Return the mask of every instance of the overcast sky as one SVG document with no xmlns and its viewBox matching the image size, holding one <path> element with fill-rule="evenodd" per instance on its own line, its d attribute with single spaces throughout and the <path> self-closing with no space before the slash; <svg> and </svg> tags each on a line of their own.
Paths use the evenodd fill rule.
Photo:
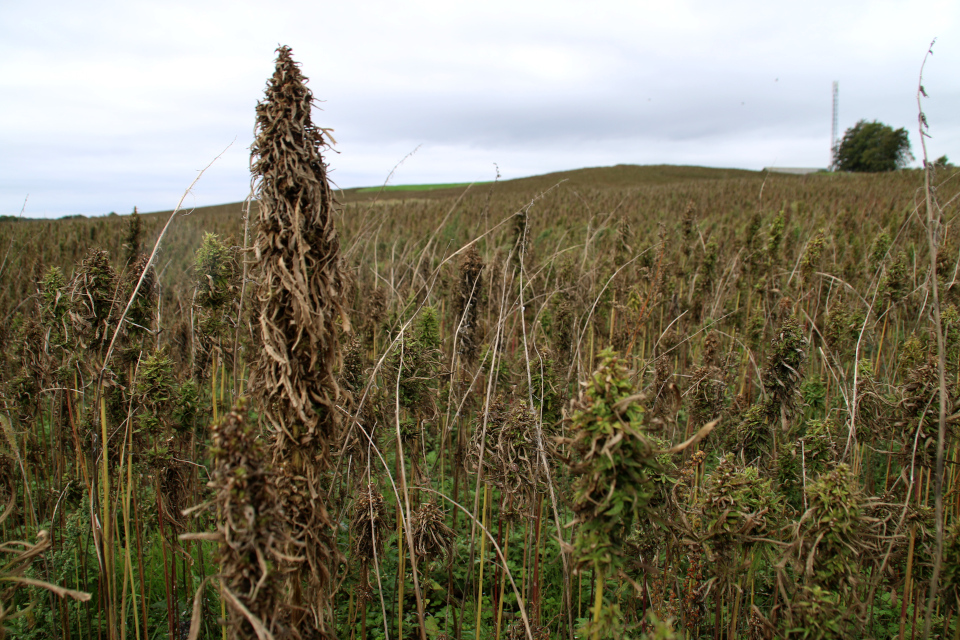
<svg viewBox="0 0 960 640">
<path fill-rule="evenodd" d="M 185 203 L 196 206 L 243 200 L 249 188 L 248 164 L 255 106 L 272 71 L 277 45 L 289 44 L 320 103 L 314 122 L 334 130 L 338 152 L 328 155 L 332 179 L 342 188 L 381 184 L 399 161 L 417 149 L 396 171 L 390 183 L 407 184 L 493 180 L 497 165 L 504 179 L 588 166 L 668 163 L 758 169 L 769 165 L 823 167 L 829 163 L 832 80 L 840 83 L 840 132 L 865 118 L 908 129 L 915 156 L 920 157 L 915 93 L 920 65 L 931 38 L 939 37 L 925 72 L 931 159 L 945 154 L 960 162 L 960 2 L 853 2 L 619 1 L 442 1 L 180 2 L 0 0 L 0 214 L 17 214 L 29 194 L 24 215 L 32 217 L 171 209 L 202 168 L 229 146 L 199 182 Z"/>
</svg>

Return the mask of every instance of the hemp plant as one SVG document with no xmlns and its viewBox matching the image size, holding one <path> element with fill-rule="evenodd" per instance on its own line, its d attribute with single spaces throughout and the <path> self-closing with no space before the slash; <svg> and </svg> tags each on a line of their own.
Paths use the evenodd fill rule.
<svg viewBox="0 0 960 640">
<path fill-rule="evenodd" d="M 777 458 L 778 445 L 789 430 L 790 419 L 797 410 L 800 386 L 802 381 L 806 342 L 799 321 L 790 315 L 782 323 L 770 344 L 771 350 L 760 376 L 765 395 L 761 401 L 745 410 L 736 426 L 728 436 L 728 445 L 735 451 L 741 454 L 747 463 L 760 458 L 762 466 Z"/>
<path fill-rule="evenodd" d="M 604 580 L 616 576 L 625 561 L 624 544 L 637 522 L 647 517 L 647 507 L 654 494 L 653 477 L 658 468 L 653 442 L 644 432 L 646 412 L 634 393 L 626 363 L 609 348 L 599 354 L 600 364 L 571 408 L 571 430 L 576 458 L 570 470 L 577 476 L 573 505 L 578 527 L 573 543 L 577 572 L 591 566 L 597 574 L 593 618 L 588 630 L 593 640 L 611 635 L 621 624 L 619 606 L 604 600 Z"/>
<path fill-rule="evenodd" d="M 870 516 L 856 477 L 848 465 L 840 464 L 809 485 L 806 491 L 809 507 L 792 527 L 793 538 L 777 568 L 779 581 L 786 580 L 788 563 L 798 583 L 798 595 L 787 607 L 785 619 L 787 637 L 820 638 L 847 637 L 865 624 L 868 604 L 860 600 L 860 584 L 869 574 L 866 570 L 872 560 L 881 555 L 880 537 L 877 530 L 881 520 Z"/>
<path fill-rule="evenodd" d="M 92 249 L 83 260 L 68 286 L 70 315 L 73 333 L 78 339 L 80 347 L 92 351 L 97 350 L 105 346 L 108 339 L 108 319 L 116 304 L 116 296 L 118 284 L 118 275 L 111 265 L 107 252 L 100 249 Z"/>
<path fill-rule="evenodd" d="M 214 356 L 222 356 L 223 348 L 222 341 L 229 333 L 230 313 L 239 293 L 239 281 L 240 269 L 235 251 L 224 243 L 216 234 L 206 233 L 196 254 L 195 267 L 197 288 L 194 301 L 196 320 L 196 332 L 194 362 L 194 377 L 199 379 L 204 377 Z"/>
<path fill-rule="evenodd" d="M 142 222 L 136 206 L 128 219 L 126 227 L 123 247 L 125 251 L 125 263 L 130 264 L 139 257 L 142 249 L 142 237 L 143 235 Z"/>
<path fill-rule="evenodd" d="M 212 500 L 189 511 L 214 511 L 219 515 L 215 533 L 185 534 L 181 539 L 205 539 L 219 542 L 218 558 L 220 563 L 221 595 L 228 608 L 226 637 L 238 640 L 263 636 L 264 631 L 276 638 L 294 639 L 309 635 L 298 630 L 290 621 L 281 607 L 284 579 L 295 564 L 285 552 L 291 541 L 285 522 L 279 491 L 264 442 L 260 439 L 256 425 L 248 422 L 245 408 L 242 403 L 212 428 L 213 443 L 210 452 L 214 461 L 214 470 L 208 485 L 214 493 Z M 198 616 L 194 618 L 194 625 L 200 623 Z"/>
<path fill-rule="evenodd" d="M 484 264 L 480 255 L 475 246 L 471 246 L 465 253 L 459 268 L 459 280 L 457 293 L 459 353 L 469 362 L 473 362 L 476 358 L 481 333 L 479 325 L 478 307 L 483 293 L 483 283 L 482 272 L 484 268 Z"/>
<path fill-rule="evenodd" d="M 331 518 L 325 506 L 323 472 L 330 466 L 330 447 L 336 443 L 339 420 L 336 407 L 339 391 L 334 371 L 339 356 L 338 317 L 349 327 L 343 309 L 338 235 L 334 225 L 334 200 L 321 150 L 328 146 L 327 132 L 312 123 L 313 94 L 287 46 L 279 47 L 274 76 L 268 81 L 265 98 L 258 106 L 251 162 L 260 214 L 252 261 L 258 281 L 254 327 L 260 355 L 252 368 L 251 390 L 272 430 L 275 462 L 282 475 L 280 493 L 289 530 L 305 560 L 299 573 L 308 580 L 306 597 L 300 594 L 299 576 L 294 576 L 292 609 L 309 608 L 313 625 L 319 634 L 325 634 L 330 616 L 330 568 L 339 555 L 334 543 Z"/>
</svg>

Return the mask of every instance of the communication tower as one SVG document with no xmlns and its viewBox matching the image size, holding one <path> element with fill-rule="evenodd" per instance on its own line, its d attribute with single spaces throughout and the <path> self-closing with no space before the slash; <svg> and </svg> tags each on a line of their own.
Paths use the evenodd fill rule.
<svg viewBox="0 0 960 640">
<path fill-rule="evenodd" d="M 839 91 L 839 86 L 838 81 L 834 81 L 832 85 L 832 124 L 830 146 L 831 169 L 836 168 L 836 153 L 838 145 L 838 113 Z"/>
</svg>

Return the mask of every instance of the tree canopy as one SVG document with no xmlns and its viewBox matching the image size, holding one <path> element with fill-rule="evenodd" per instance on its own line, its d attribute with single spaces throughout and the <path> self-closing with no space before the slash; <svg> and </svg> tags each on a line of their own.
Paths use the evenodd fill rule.
<svg viewBox="0 0 960 640">
<path fill-rule="evenodd" d="M 903 128 L 895 130 L 891 127 L 880 122 L 860 120 L 856 125 L 848 129 L 836 149 L 834 162 L 836 170 L 855 172 L 878 172 L 893 171 L 906 165 L 913 157 L 910 151 L 910 144 L 907 131 Z"/>
</svg>

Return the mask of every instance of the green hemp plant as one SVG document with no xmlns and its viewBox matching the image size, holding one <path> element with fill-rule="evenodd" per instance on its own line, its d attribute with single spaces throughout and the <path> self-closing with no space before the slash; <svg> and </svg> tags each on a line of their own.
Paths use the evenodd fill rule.
<svg viewBox="0 0 960 640">
<path fill-rule="evenodd" d="M 617 574 L 624 563 L 624 543 L 638 521 L 645 517 L 654 489 L 652 479 L 658 467 L 653 443 L 644 432 L 645 409 L 639 402 L 643 396 L 634 395 L 627 366 L 610 348 L 599 353 L 601 363 L 573 405 L 571 418 L 575 461 L 570 470 L 578 477 L 573 504 L 578 526 L 572 549 L 579 573 L 590 566 L 595 570 L 596 584 L 593 618 L 587 629 L 591 638 L 611 637 L 622 623 L 619 606 L 604 599 L 604 582 Z"/>
</svg>

